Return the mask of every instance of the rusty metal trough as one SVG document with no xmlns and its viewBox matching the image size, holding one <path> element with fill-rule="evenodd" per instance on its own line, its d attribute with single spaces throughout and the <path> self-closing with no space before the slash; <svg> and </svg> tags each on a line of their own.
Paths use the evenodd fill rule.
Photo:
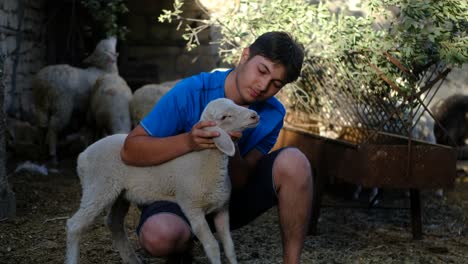
<svg viewBox="0 0 468 264">
<path fill-rule="evenodd" d="M 302 72 L 302 78 L 283 94 L 279 95 L 289 110 L 282 130 L 275 148 L 286 146 L 295 146 L 302 150 L 310 160 L 315 171 L 315 177 L 312 221 L 310 225 L 310 232 L 315 233 L 320 210 L 322 190 L 327 179 L 335 178 L 364 187 L 397 188 L 410 189 L 412 229 L 414 239 L 422 239 L 421 208 L 420 189 L 449 188 L 453 186 L 456 173 L 457 154 L 453 148 L 437 144 L 433 131 L 434 126 L 442 127 L 429 108 L 441 85 L 451 68 L 443 63 L 433 62 L 426 65 L 412 65 L 410 69 L 398 60 L 399 54 L 395 51 L 382 51 L 362 50 L 348 52 L 340 58 L 327 58 L 319 56 L 309 57 Z"/>
<path fill-rule="evenodd" d="M 380 132 L 374 133 L 366 144 L 354 144 L 347 141 L 323 137 L 306 130 L 285 126 L 281 132 L 275 148 L 287 146 L 295 146 L 302 150 L 307 156 L 315 170 L 316 174 L 314 178 L 314 193 L 310 233 L 316 233 L 317 223 L 319 217 L 324 183 L 331 178 L 337 178 L 349 183 L 370 187 L 384 187 L 410 189 L 412 231 L 414 239 L 422 239 L 421 202 L 420 190 L 428 188 L 452 188 L 456 174 L 456 151 L 450 147 L 413 140 L 401 136 Z"/>
</svg>

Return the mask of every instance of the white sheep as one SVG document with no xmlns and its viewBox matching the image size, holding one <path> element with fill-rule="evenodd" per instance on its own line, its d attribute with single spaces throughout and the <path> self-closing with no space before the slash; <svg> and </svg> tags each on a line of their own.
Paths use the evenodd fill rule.
<svg viewBox="0 0 468 264">
<path fill-rule="evenodd" d="M 157 166 L 141 167 L 128 166 L 122 162 L 120 154 L 126 135 L 120 134 L 109 136 L 94 143 L 79 155 L 77 163 L 77 172 L 80 178 L 82 186 L 82 197 L 79 210 L 67 222 L 67 240 L 66 263 L 70 264 L 79 262 L 79 238 L 84 229 L 108 206 L 112 206 L 108 218 L 108 224 L 111 230 L 113 241 L 125 263 L 140 263 L 129 242 L 123 226 L 125 216 L 129 205 L 126 200 L 139 204 L 145 204 L 159 200 L 165 200 L 177 202 L 189 220 L 193 232 L 201 242 L 211 263 L 221 263 L 219 245 L 210 230 L 205 218 L 206 214 L 215 212 L 215 224 L 216 230 L 223 244 L 225 254 L 230 263 L 237 263 L 233 244 L 229 229 L 228 200 L 230 196 L 231 186 L 228 170 L 228 156 L 233 156 L 235 152 L 235 146 L 227 131 L 242 131 L 243 129 L 256 126 L 260 120 L 256 112 L 240 106 L 236 105 L 229 99 L 222 98 L 214 100 L 207 105 L 201 116 L 201 120 L 213 120 L 218 125 L 206 129 L 218 131 L 221 135 L 214 139 L 217 149 L 207 149 L 189 153 Z"/>
<path fill-rule="evenodd" d="M 133 127 L 136 127 L 142 119 L 144 117 L 148 114 L 155 105 L 163 95 L 169 91 L 179 80 L 175 80 L 156 84 L 148 84 L 141 87 L 136 90 L 130 102 L 130 113 Z"/>
<path fill-rule="evenodd" d="M 118 73 L 117 64 L 116 41 L 115 36 L 99 41 L 94 51 L 84 62 L 90 64 L 90 67 L 83 69 L 64 64 L 47 66 L 39 71 L 33 79 L 32 88 L 35 107 L 36 119 L 36 124 L 40 127 L 47 130 L 45 143 L 48 145 L 48 153 L 54 162 L 56 162 L 56 155 L 57 139 L 60 132 L 69 125 L 74 114 L 73 120 L 75 121 L 81 118 L 83 123 L 88 106 L 91 89 L 98 77 L 106 73 Z"/>
<path fill-rule="evenodd" d="M 87 121 L 90 129 L 95 135 L 93 141 L 107 135 L 122 133 L 129 133 L 131 129 L 131 121 L 129 109 L 129 103 L 132 97 L 132 91 L 124 79 L 117 74 L 105 74 L 97 79 L 93 87 L 90 100 L 90 106 L 88 112 Z"/>
</svg>

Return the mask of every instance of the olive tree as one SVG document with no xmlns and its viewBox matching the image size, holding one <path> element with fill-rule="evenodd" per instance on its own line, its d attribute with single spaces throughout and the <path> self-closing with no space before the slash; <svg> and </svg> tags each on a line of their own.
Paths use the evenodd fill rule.
<svg viewBox="0 0 468 264">
<path fill-rule="evenodd" d="M 361 84 L 355 89 L 375 89 L 375 92 L 389 92 L 388 87 L 392 85 L 402 93 L 407 93 L 419 89 L 417 84 L 421 77 L 420 75 L 433 65 L 442 63 L 448 67 L 459 66 L 468 61 L 468 43 L 467 30 L 468 12 L 466 0 L 448 0 L 444 1 L 430 0 L 419 1 L 405 0 L 369 0 L 364 3 L 368 11 L 368 15 L 359 17 L 342 12 L 338 14 L 331 12 L 326 4 L 303 0 L 257 0 L 241 1 L 238 9 L 222 16 L 213 16 L 209 19 L 200 19 L 185 17 L 181 9 L 184 3 L 182 0 L 174 0 L 173 10 L 164 10 L 159 17 L 160 22 L 177 22 L 185 32 L 184 37 L 187 41 L 187 49 L 193 49 L 199 45 L 197 34 L 209 26 L 218 27 L 222 36 L 211 44 L 219 45 L 219 55 L 225 62 L 233 64 L 237 62 L 242 48 L 248 45 L 259 35 L 268 31 L 279 30 L 289 32 L 305 46 L 306 56 L 302 80 L 292 86 L 291 99 L 297 98 L 297 91 L 301 90 L 303 94 L 308 94 L 310 87 L 304 87 L 304 79 L 316 70 L 312 67 L 317 60 L 324 60 L 345 67 L 349 66 L 349 55 L 359 59 L 352 60 L 352 70 L 348 70 L 350 77 Z M 308 85 L 312 82 L 305 80 Z"/>
<path fill-rule="evenodd" d="M 123 25 L 119 20 L 121 15 L 129 12 L 124 0 L 81 0 L 81 4 L 88 10 L 96 24 L 97 31 L 103 34 L 107 37 L 111 36 L 115 36 L 119 38 L 124 40 L 126 36 L 129 31 L 127 27 Z M 97 32 L 93 32 L 96 34 Z"/>
</svg>

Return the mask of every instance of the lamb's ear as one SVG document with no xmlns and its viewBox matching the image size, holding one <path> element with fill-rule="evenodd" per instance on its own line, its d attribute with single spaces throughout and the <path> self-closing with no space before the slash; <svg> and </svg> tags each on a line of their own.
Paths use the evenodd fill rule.
<svg viewBox="0 0 468 264">
<path fill-rule="evenodd" d="M 234 143 L 228 133 L 227 133 L 222 129 L 216 126 L 212 126 L 214 127 L 206 127 L 205 129 L 212 131 L 217 131 L 220 135 L 220 136 L 213 138 L 215 144 L 218 149 L 222 152 L 229 156 L 234 156 L 235 152 L 235 147 Z"/>
</svg>

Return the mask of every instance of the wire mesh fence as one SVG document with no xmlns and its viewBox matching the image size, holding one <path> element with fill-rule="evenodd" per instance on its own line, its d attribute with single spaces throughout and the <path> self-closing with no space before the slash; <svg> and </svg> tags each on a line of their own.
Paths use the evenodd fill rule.
<svg viewBox="0 0 468 264">
<path fill-rule="evenodd" d="M 367 143 L 375 132 L 385 132 L 435 143 L 435 139 L 427 137 L 435 122 L 428 107 L 447 75 L 451 69 L 446 65 L 434 63 L 414 72 L 404 66 L 388 52 L 384 52 L 380 55 L 392 68 L 393 73 L 401 76 L 395 79 L 388 72 L 388 67 L 382 69 L 369 59 L 368 52 L 353 52 L 339 58 L 328 58 L 314 57 L 305 62 L 302 79 L 285 95 L 288 107 L 292 109 L 292 114 L 287 117 L 286 124 L 308 130 L 325 137 L 343 139 L 358 144 Z"/>
</svg>

